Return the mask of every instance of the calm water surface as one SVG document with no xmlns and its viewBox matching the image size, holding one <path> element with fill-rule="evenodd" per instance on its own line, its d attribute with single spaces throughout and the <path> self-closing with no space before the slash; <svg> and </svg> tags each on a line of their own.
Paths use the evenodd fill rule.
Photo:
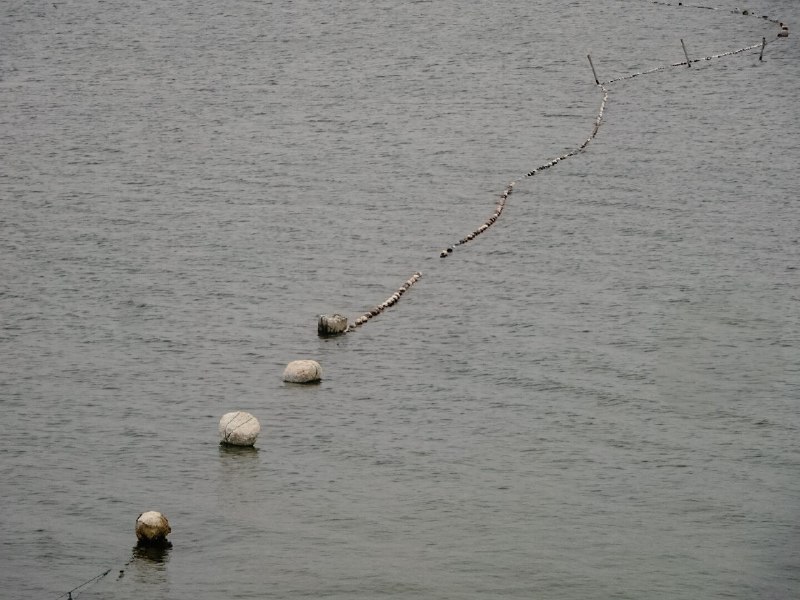
<svg viewBox="0 0 800 600">
<path fill-rule="evenodd" d="M 730 12 L 735 4 L 720 0 L 721 11 L 620 1 L 388 2 L 89 0 L 8 0 L 0 8 L 0 420 L 5 427 L 0 446 L 0 597 L 54 598 L 111 568 L 109 575 L 75 592 L 83 598 L 529 598 L 558 599 L 794 598 L 800 588 L 800 278 L 798 5 L 790 0 L 754 0 L 747 8 L 788 22 L 792 36 L 767 46 L 763 63 L 757 50 L 613 83 L 600 132 L 587 151 L 529 179 L 523 174 L 578 146 L 589 136 L 602 99 L 585 56 L 591 53 L 602 80 L 684 60 L 680 38 L 695 58 L 774 40 L 775 23 Z M 351 335 L 323 341 L 316 336 L 316 314 L 340 312 L 353 318 L 385 299 L 418 269 L 424 276 L 399 304 Z M 222 413 L 241 409 L 257 415 L 263 428 L 255 451 L 221 449 L 215 428 Z M 135 550 L 134 521 L 143 510 L 161 510 L 171 520 L 173 548 L 160 554 Z M 438 252 L 482 224 L 511 180 L 520 180 L 499 221 L 443 261 Z M 326 377 L 317 387 L 290 386 L 279 377 L 287 361 L 318 359 Z"/>
</svg>

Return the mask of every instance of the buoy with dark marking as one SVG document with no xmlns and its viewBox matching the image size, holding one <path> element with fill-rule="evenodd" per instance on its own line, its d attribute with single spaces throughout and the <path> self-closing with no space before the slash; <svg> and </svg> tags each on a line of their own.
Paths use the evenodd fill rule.
<svg viewBox="0 0 800 600">
<path fill-rule="evenodd" d="M 221 419 L 218 428 L 220 439 L 222 444 L 241 446 L 253 446 L 255 443 L 261 428 L 259 422 L 252 414 L 242 411 L 227 412 Z"/>
<path fill-rule="evenodd" d="M 140 514 L 137 518 L 135 530 L 139 545 L 168 545 L 171 543 L 167 541 L 167 535 L 172 531 L 168 520 L 162 513 L 155 511 L 148 511 Z"/>
</svg>

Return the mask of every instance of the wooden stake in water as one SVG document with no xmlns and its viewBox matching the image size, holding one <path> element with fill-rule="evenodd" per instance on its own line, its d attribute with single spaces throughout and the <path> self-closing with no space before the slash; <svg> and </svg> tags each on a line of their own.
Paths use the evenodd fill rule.
<svg viewBox="0 0 800 600">
<path fill-rule="evenodd" d="M 599 80 L 592 61 L 591 56 L 587 54 L 588 59 L 594 75 L 596 83 L 597 84 L 599 85 Z"/>
<path fill-rule="evenodd" d="M 691 61 L 689 58 L 688 53 L 685 46 L 683 39 L 680 40 L 684 51 L 688 67 L 691 67 Z"/>
<path fill-rule="evenodd" d="M 766 38 L 764 37 L 762 37 L 762 45 L 759 58 L 759 61 L 763 61 L 763 54 L 766 43 Z"/>
</svg>

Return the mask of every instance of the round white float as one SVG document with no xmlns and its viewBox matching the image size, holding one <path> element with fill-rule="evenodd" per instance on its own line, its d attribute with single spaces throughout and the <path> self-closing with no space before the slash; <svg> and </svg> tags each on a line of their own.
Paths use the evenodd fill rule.
<svg viewBox="0 0 800 600">
<path fill-rule="evenodd" d="M 298 383 L 311 383 L 320 381 L 322 374 L 321 366 L 317 361 L 311 360 L 297 360 L 289 363 L 283 373 L 283 379 L 285 382 Z"/>
<path fill-rule="evenodd" d="M 139 515 L 136 522 L 136 536 L 140 543 L 151 544 L 165 543 L 167 535 L 171 532 L 171 528 L 167 519 L 162 513 L 155 511 L 148 511 Z"/>
<path fill-rule="evenodd" d="M 253 446 L 260 431 L 260 425 L 258 421 L 252 414 L 242 411 L 228 412 L 222 417 L 219 423 L 219 434 L 222 443 L 241 446 Z"/>
</svg>

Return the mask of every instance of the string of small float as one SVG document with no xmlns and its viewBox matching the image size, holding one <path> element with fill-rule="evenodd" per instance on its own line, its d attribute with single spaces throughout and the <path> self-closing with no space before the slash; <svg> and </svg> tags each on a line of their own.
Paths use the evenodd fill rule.
<svg viewBox="0 0 800 600">
<path fill-rule="evenodd" d="M 762 38 L 762 42 L 739 49 L 691 60 L 682 39 L 681 41 L 686 57 L 685 61 L 655 67 L 651 69 L 599 82 L 590 56 L 588 56 L 596 82 L 602 93 L 602 99 L 590 134 L 580 146 L 526 173 L 524 177 L 532 177 L 555 166 L 564 160 L 582 153 L 597 135 L 602 124 L 604 113 L 608 100 L 609 92 L 606 86 L 617 82 L 682 66 L 689 66 L 693 63 L 717 59 L 738 54 L 761 47 L 762 56 L 767 43 L 766 38 Z M 512 180 L 499 196 L 494 212 L 478 227 L 440 252 L 440 257 L 444 258 L 452 254 L 456 247 L 469 243 L 492 226 L 499 218 L 505 208 L 507 200 L 520 180 Z M 355 319 L 342 333 L 353 331 L 398 302 L 401 296 L 422 277 L 422 273 L 418 271 L 387 299 Z M 763 19 L 772 21 L 780 26 L 778 37 L 788 37 L 788 27 L 778 20 L 761 15 Z M 680 2 L 677 6 L 710 10 L 727 10 L 713 7 L 684 5 Z M 756 17 L 760 16 L 745 10 L 740 12 L 737 8 L 730 12 Z M 674 6 L 669 3 L 654 1 L 653 4 L 668 6 Z"/>
<path fill-rule="evenodd" d="M 679 2 L 676 4 L 656 0 L 652 0 L 652 4 L 663 6 L 677 6 L 687 8 L 729 12 L 735 14 L 740 14 L 744 16 L 749 16 L 757 18 L 761 18 L 783 26 L 783 23 L 776 19 L 771 19 L 766 15 L 760 15 L 747 9 L 741 10 L 737 8 L 732 9 L 725 7 L 716 7 L 697 5 L 690 5 Z"/>
<path fill-rule="evenodd" d="M 697 59 L 691 59 L 688 61 L 683 61 L 653 68 L 645 71 L 637 72 L 627 75 L 619 77 L 602 82 L 602 86 L 625 80 L 629 80 L 642 75 L 646 75 L 665 70 L 670 68 L 689 65 L 696 62 L 707 61 L 741 53 L 764 46 L 764 42 L 755 44 L 736 50 L 709 56 Z"/>
<path fill-rule="evenodd" d="M 422 276 L 421 272 L 417 270 L 397 291 L 384 301 L 355 319 L 342 333 L 350 333 L 398 302 L 403 294 L 415 284 Z M 556 158 L 545 164 L 526 173 L 524 177 L 533 177 L 539 172 L 549 169 L 563 160 L 581 153 L 596 136 L 599 130 L 608 98 L 608 91 L 604 86 L 600 85 L 603 95 L 601 104 L 595 120 L 591 134 L 579 147 Z M 517 181 L 511 181 L 500 196 L 494 212 L 481 226 L 451 246 L 441 252 L 440 256 L 445 257 L 452 252 L 455 246 L 466 244 L 485 231 L 497 220 L 505 207 L 506 201 L 512 193 Z"/>
<path fill-rule="evenodd" d="M 605 86 L 619 81 L 631 79 L 642 75 L 651 74 L 671 68 L 687 65 L 702 61 L 707 61 L 737 54 L 762 47 L 762 54 L 766 44 L 766 40 L 764 37 L 761 44 L 754 44 L 737 50 L 726 52 L 692 60 L 688 58 L 684 61 L 656 67 L 649 70 L 635 73 L 601 82 L 595 79 L 603 94 L 603 98 L 599 109 L 591 135 L 577 148 L 556 158 L 545 164 L 527 173 L 525 177 L 531 177 L 542 171 L 550 168 L 566 159 L 581 153 L 596 136 L 599 130 L 608 98 L 608 90 Z M 508 197 L 513 191 L 514 186 L 518 183 L 516 180 L 511 182 L 501 194 L 494 213 L 476 229 L 450 246 L 441 251 L 440 257 L 444 258 L 451 254 L 456 247 L 470 242 L 493 225 L 502 213 Z M 770 21 L 780 25 L 781 29 L 777 37 L 788 37 L 788 28 L 781 22 L 776 19 Z M 713 7 L 697 6 L 686 6 L 688 8 L 693 8 L 713 10 L 724 10 Z M 759 16 L 746 10 L 740 13 L 747 16 Z M 668 3 L 654 1 L 653 4 L 672 6 Z M 765 19 L 770 19 L 766 16 L 760 16 Z"/>
<path fill-rule="evenodd" d="M 367 312 L 356 318 L 347 328 L 347 332 L 352 331 L 364 324 L 398 302 L 401 296 L 417 282 L 421 278 L 422 273 L 417 271 L 393 293 L 390 297 Z"/>
<path fill-rule="evenodd" d="M 600 85 L 603 95 L 600 107 L 597 114 L 591 134 L 580 146 L 566 153 L 555 158 L 549 162 L 526 173 L 524 177 L 533 177 L 538 173 L 548 169 L 567 159 L 584 151 L 588 145 L 596 136 L 601 125 L 605 108 L 608 98 L 608 91 L 604 86 Z M 514 180 L 509 183 L 505 190 L 501 193 L 494 213 L 482 224 L 476 229 L 450 246 L 440 252 L 440 257 L 444 258 L 451 254 L 457 246 L 470 242 L 494 224 L 501 214 L 509 197 L 518 181 Z"/>
</svg>

